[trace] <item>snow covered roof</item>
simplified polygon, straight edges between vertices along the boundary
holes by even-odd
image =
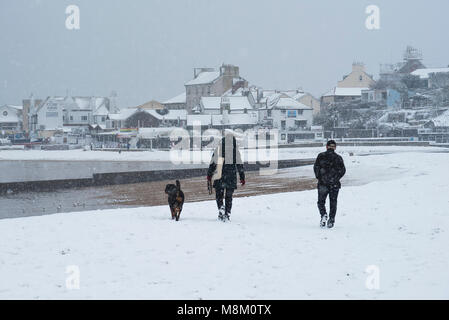
[[[272,108],[281,109],[285,109],[306,110],[312,110],[312,107],[303,104],[294,99],[295,98],[290,97],[284,93],[275,93],[262,99],[261,102],[266,103],[267,109],[274,109]]]
[[[296,100],[300,99],[301,98],[307,94],[308,93],[303,92],[299,92],[297,93],[292,95],[292,98]]]
[[[164,114],[160,114],[157,110],[151,109],[128,108],[127,109],[123,109],[117,114],[109,114],[109,120],[125,120],[127,119],[136,113],[140,112],[144,112],[149,114],[159,120],[186,120],[187,116],[187,110],[168,110],[168,113]]]
[[[292,98],[287,98],[281,97],[277,102],[274,107],[281,109],[296,109],[311,110],[314,108],[305,105]]]
[[[186,92],[184,92],[180,94],[162,103],[165,104],[175,104],[186,103]]]
[[[186,120],[187,116],[187,112],[188,111],[180,109],[182,110],[168,110],[168,113],[163,115],[159,113],[155,110],[145,110],[147,113],[151,115],[160,120]]]
[[[110,120],[125,120],[127,119],[135,113],[136,113],[138,109],[127,109],[129,108],[120,110],[120,112],[116,114],[109,114],[108,116]]]
[[[90,110],[95,110],[101,107],[106,105],[107,98],[103,97],[72,97],[73,101],[75,102],[75,106],[79,108],[79,109]]]
[[[19,110],[23,110],[23,106],[10,105],[6,105],[8,106],[15,109]]]
[[[109,110],[107,109],[105,105],[101,105],[99,108],[94,111],[94,115],[103,116],[105,116],[109,114]]]
[[[417,76],[418,76],[422,79],[428,79],[430,73],[442,73],[449,72],[449,68],[427,68],[423,69],[418,69],[412,72],[411,74]]]
[[[431,120],[436,127],[449,127],[449,110],[448,110],[444,112],[444,113],[437,117],[432,120]]]
[[[229,96],[224,98],[228,101],[229,101],[231,111],[232,110],[242,110],[246,109],[248,110],[253,108],[249,101],[247,96]],[[219,110],[222,102],[222,97],[202,97],[201,99],[201,103],[205,110],[206,109],[212,109]]]
[[[189,81],[184,85],[191,85],[206,84],[214,82],[220,76],[220,72],[216,71],[203,71],[205,72],[201,72],[195,79]]]
[[[355,87],[346,88],[338,87],[334,87],[334,88],[330,90],[330,91],[323,95],[324,97],[329,96],[361,96],[361,91],[364,90],[369,90],[369,88]]]

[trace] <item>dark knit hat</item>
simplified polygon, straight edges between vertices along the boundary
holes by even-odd
[[[326,145],[327,146],[335,145],[336,147],[336,143],[335,140],[329,140]]]

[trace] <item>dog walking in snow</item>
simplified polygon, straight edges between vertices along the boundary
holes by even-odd
[[[183,191],[181,190],[181,186],[179,180],[176,180],[176,184],[167,184],[165,190],[165,192],[168,196],[168,203],[171,211],[171,215],[172,219],[176,219],[176,221],[179,221],[180,215],[183,207],[184,201],[185,200]]]

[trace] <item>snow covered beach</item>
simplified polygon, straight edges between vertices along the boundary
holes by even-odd
[[[57,150],[53,151],[41,150],[0,150],[0,160],[41,160],[56,161],[60,160],[81,161],[171,161],[170,151],[152,151],[130,152],[123,151],[122,153],[107,151],[84,151],[80,149],[74,150]],[[438,152],[436,151],[449,152],[447,148],[438,147],[408,146],[338,146],[338,153],[371,154],[382,153],[415,152]],[[315,158],[318,152],[322,151],[324,147],[297,147],[295,148],[278,148],[276,154],[279,159],[298,159]],[[263,160],[270,156],[269,152],[258,151],[254,149],[241,149],[243,159],[249,159]],[[200,159],[204,163],[208,164],[210,160],[211,150],[191,152],[193,159]]]
[[[0,220],[0,299],[53,299],[103,298],[172,299],[449,299],[449,253],[446,246],[449,241],[449,186],[448,153],[424,153],[419,150],[380,155],[350,157],[343,146],[336,151],[342,153],[348,170],[368,184],[342,187],[335,229],[323,230],[318,227],[319,217],[316,205],[316,190],[275,194],[234,199],[232,222],[227,225],[216,221],[216,207],[213,201],[187,203],[178,224],[170,220],[167,206],[97,211]],[[80,288],[71,290],[65,287],[71,265],[79,268]],[[379,287],[370,290],[366,283],[373,266],[379,270]]]

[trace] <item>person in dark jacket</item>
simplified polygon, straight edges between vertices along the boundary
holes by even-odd
[[[227,133],[214,151],[207,174],[207,180],[212,181],[216,192],[216,201],[219,212],[219,219],[224,221],[229,220],[232,207],[232,198],[234,190],[237,188],[237,171],[239,175],[241,186],[245,185],[245,175],[240,153],[237,144],[236,140],[233,134]],[[223,199],[225,200],[225,204],[223,204]]]
[[[315,176],[318,180],[318,207],[321,217],[320,225],[323,227],[327,224],[328,228],[332,228],[334,226],[337,207],[337,200],[339,191],[341,187],[340,179],[345,175],[346,169],[342,157],[335,153],[336,143],[334,140],[329,140],[326,145],[326,152],[320,153],[317,158],[314,165],[314,170]],[[327,222],[327,214],[325,205],[328,194],[330,201],[330,206],[329,219]]]

